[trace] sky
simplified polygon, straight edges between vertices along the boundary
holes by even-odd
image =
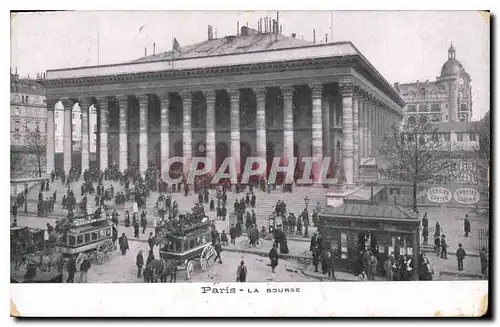
[[[297,37],[312,41],[315,28],[317,43],[323,42],[327,33],[329,41],[351,41],[372,64],[390,83],[435,80],[448,56],[447,51],[452,41],[456,51],[456,57],[472,77],[473,120],[479,119],[490,109],[490,26],[488,21],[476,11],[334,11],[332,20],[332,11],[280,11],[280,21],[285,35],[296,33]],[[217,29],[217,37],[236,34],[237,22],[256,29],[258,18],[266,16],[276,17],[276,11],[69,11],[57,12],[18,13],[11,18],[11,65],[22,77],[36,77],[37,73],[52,69],[120,63],[139,58],[144,55],[144,48],[148,47],[148,54],[152,54],[154,42],[158,52],[171,50],[173,36],[177,39],[181,46],[207,40],[207,26],[211,25]]]

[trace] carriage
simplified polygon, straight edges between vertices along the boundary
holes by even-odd
[[[94,215],[88,215],[76,218],[66,218],[59,221],[56,225],[55,231],[57,234],[56,240],[52,248],[53,251],[63,254],[64,257],[77,256],[76,263],[77,271],[84,259],[94,257],[99,264],[105,263],[109,261],[115,248],[113,237],[117,237],[118,232],[115,225],[103,213],[100,217],[94,217]]]
[[[212,230],[210,226],[210,222],[206,221],[201,223],[178,229],[174,231],[163,227],[156,227],[156,243],[160,248],[159,252],[160,256],[163,261],[174,261],[178,269],[186,271],[186,280],[190,280],[194,272],[194,260],[199,261],[202,272],[209,270],[213,266],[216,255],[215,249],[212,245]]]

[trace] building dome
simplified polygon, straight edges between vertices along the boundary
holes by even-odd
[[[441,70],[441,76],[455,75],[463,71],[464,69],[461,63],[455,58],[456,54],[455,53],[455,49],[452,44],[451,45],[448,51],[448,59],[444,64]]]
[[[451,75],[455,75],[459,73],[463,70],[463,67],[461,63],[457,60],[453,58],[446,61],[441,70],[441,76]]]

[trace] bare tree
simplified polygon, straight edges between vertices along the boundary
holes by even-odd
[[[38,176],[42,178],[42,159],[45,154],[46,144],[46,136],[40,132],[38,128],[36,130],[29,133],[26,137],[26,152],[34,155],[36,159],[38,167]]]
[[[401,126],[394,125],[386,135],[384,140],[379,146],[379,151],[385,158],[387,162],[383,174],[391,180],[410,183],[413,187],[413,209],[417,211],[417,189],[418,183],[435,179],[441,173],[448,171],[452,163],[451,160],[455,155],[451,150],[450,144],[444,137],[444,135],[440,135],[435,127],[429,123],[421,124],[408,124]]]
[[[486,180],[488,177],[488,170],[490,165],[491,155],[491,136],[490,116],[490,112],[488,111],[481,121],[477,122],[475,126],[474,132],[478,133],[479,139],[479,147],[476,151],[478,156],[477,165],[482,181]]]

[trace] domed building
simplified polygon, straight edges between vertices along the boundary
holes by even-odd
[[[467,122],[471,120],[472,112],[471,85],[471,78],[459,60],[456,59],[456,51],[452,43],[448,51],[448,59],[443,65],[441,69],[441,74],[437,77],[435,81],[428,81],[422,82],[418,81],[410,83],[397,83],[394,85],[396,89],[402,96],[407,104],[404,109],[405,115],[405,119],[409,122],[415,122],[419,121],[424,122],[429,121],[434,123],[445,122]]]

